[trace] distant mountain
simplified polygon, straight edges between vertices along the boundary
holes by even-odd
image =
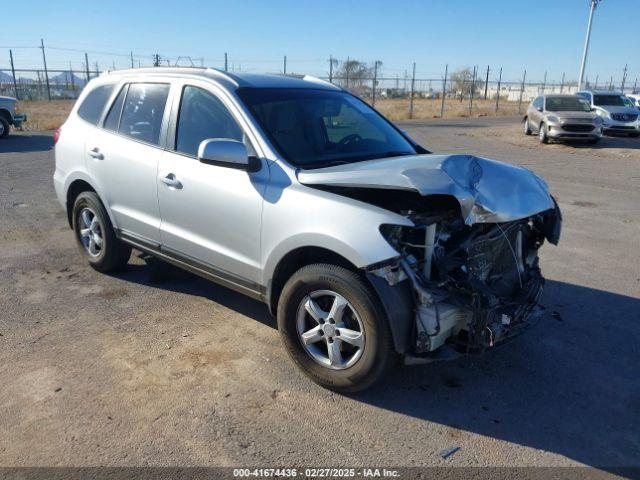
[[[71,72],[63,72],[59,74],[51,77],[50,78],[50,83],[68,84],[72,84],[72,83],[76,86],[84,86],[85,82],[86,81],[79,77],[75,73],[71,75]]]
[[[13,77],[9,74],[5,73],[5,72],[0,70],[0,82],[11,82],[13,81]]]

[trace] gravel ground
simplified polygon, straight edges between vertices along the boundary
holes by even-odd
[[[341,396],[316,387],[295,369],[281,347],[275,324],[263,305],[193,276],[134,257],[126,273],[101,276],[82,261],[54,193],[51,178],[54,166],[50,133],[18,134],[0,142],[0,401],[0,466],[145,466],[149,465],[274,466],[310,465],[319,466],[562,466],[579,464],[603,468],[640,465],[640,383],[638,379],[640,332],[640,140],[606,139],[597,149],[541,145],[518,133],[517,120],[484,118],[410,122],[402,124],[418,141],[437,152],[466,152],[524,165],[546,177],[566,217],[560,247],[544,245],[541,264],[548,281],[544,302],[553,315],[524,335],[478,359],[400,369],[375,390],[352,396]],[[440,454],[453,446],[460,449],[444,460]]]

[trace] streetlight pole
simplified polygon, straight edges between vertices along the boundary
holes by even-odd
[[[587,58],[589,45],[592,26],[593,16],[595,9],[597,5],[600,0],[590,0],[590,11],[588,24],[584,47],[581,65],[579,77],[579,81],[578,88],[580,91],[583,87],[583,83],[585,71],[586,61]]]

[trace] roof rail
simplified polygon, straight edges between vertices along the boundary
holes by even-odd
[[[210,67],[206,67],[205,72],[209,73],[220,78],[224,78],[224,79],[229,81],[235,85],[236,87],[240,86],[237,80],[231,75],[224,71],[214,68]]]

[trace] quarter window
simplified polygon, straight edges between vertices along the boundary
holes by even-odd
[[[117,131],[124,101],[127,90],[126,84],[121,90],[113,104],[110,109],[105,120],[104,124],[104,128],[108,130]]]
[[[78,115],[86,121],[93,124],[97,124],[104,109],[107,101],[111,95],[115,85],[113,84],[106,85],[102,85],[95,88],[88,94],[78,109]]]
[[[118,132],[126,136],[158,146],[162,121],[169,90],[169,84],[149,84],[138,83],[130,85],[125,99]]]
[[[203,140],[214,138],[225,138],[243,141],[243,132],[228,110],[216,96],[204,89],[192,86],[186,86],[183,91],[177,126],[175,151],[196,157],[199,145]]]

